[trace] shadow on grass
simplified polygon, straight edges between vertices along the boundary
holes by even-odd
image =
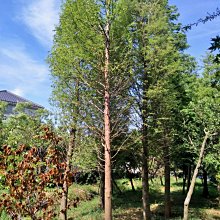
[[[113,197],[113,201],[114,207],[113,205],[114,213],[114,219],[131,220],[139,220],[143,219],[142,214],[142,193],[141,189],[139,189],[135,191],[135,192],[131,190],[125,190],[120,194],[115,194]],[[150,202],[151,204],[156,203],[162,203],[163,195],[160,191],[154,189],[150,189],[150,194],[151,194],[150,198]]]
[[[132,191],[128,181],[124,180],[118,181],[118,185],[122,193],[119,193],[119,191],[114,190],[113,199],[113,220],[142,220],[142,193],[140,181],[137,178],[136,182],[136,191],[134,192]],[[189,209],[190,215],[190,219],[197,220],[201,219],[204,220],[209,220],[220,219],[220,210],[216,198],[218,194],[217,193],[215,186],[209,184],[210,198],[206,199],[202,197],[202,185],[199,181],[196,185],[192,198]],[[96,194],[94,198],[89,201],[85,201],[80,203],[79,207],[75,209],[71,209],[71,213],[70,217],[75,220],[103,220],[103,210],[99,209],[99,198]],[[159,182],[155,180],[155,182],[150,184],[150,199],[152,216],[152,220],[164,220],[164,186],[161,186]],[[182,219],[183,207],[183,203],[186,195],[182,195],[182,182],[171,182],[171,193],[172,219],[179,220],[177,219]],[[88,190],[87,188],[83,190]],[[89,191],[91,194],[91,189]]]
[[[207,220],[220,219],[220,210],[218,211],[219,206],[217,198],[218,193],[216,187],[209,183],[209,187],[210,197],[207,199],[202,196],[202,183],[196,183],[194,191],[190,204],[190,219],[195,219],[193,220],[202,219]],[[113,198],[114,210],[114,219],[140,220],[144,218],[142,218],[142,193],[140,188],[134,192],[131,190],[125,190],[120,194],[114,194]],[[151,186],[150,191],[150,199],[152,215],[152,219],[164,220],[164,197],[163,188],[160,184],[156,184]],[[173,182],[171,188],[171,197],[172,215],[171,219],[182,219],[183,208],[183,204],[186,196],[182,194],[182,182]]]

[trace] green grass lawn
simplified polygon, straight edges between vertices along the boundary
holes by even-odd
[[[68,216],[69,220],[102,220],[104,215],[99,205],[99,189],[98,185],[81,185],[73,184],[69,190],[69,205]],[[113,219],[118,220],[142,220],[142,203],[141,180],[137,179],[134,180],[135,192],[132,192],[130,182],[126,179],[121,179],[116,181],[121,193],[117,189],[113,188]],[[202,187],[201,180],[197,179],[197,183],[195,189],[190,205],[190,219],[196,220],[198,219],[207,220],[220,219],[220,208],[217,199],[218,194],[216,189],[211,183],[209,186],[210,197],[206,199],[202,197]],[[163,220],[164,204],[163,205],[164,191],[164,186],[161,185],[159,180],[155,179],[154,182],[150,182],[150,198],[152,215],[152,219]],[[171,183],[172,219],[181,219],[183,211],[183,202],[186,196],[182,194],[182,183],[180,178],[177,183],[173,177]],[[0,220],[10,220],[3,211],[0,216]],[[78,197],[79,202],[75,208],[74,203]],[[59,207],[58,203],[57,210]]]
[[[142,204],[141,197],[142,199],[141,186],[141,180],[135,179],[134,183],[136,191],[134,193],[131,189],[129,181],[125,179],[120,179],[122,180],[117,180],[117,186],[121,189],[122,193],[118,193],[117,189],[113,189],[113,219],[122,220],[142,220]],[[218,205],[217,196],[217,192],[214,186],[210,184],[209,186],[210,198],[206,199],[202,197],[202,187],[201,180],[198,179],[192,199],[190,205],[190,219],[196,220],[199,219],[209,220],[216,219],[220,219],[220,208]],[[87,191],[91,187],[93,187],[94,198],[89,201],[85,201],[81,202],[77,208],[71,208],[69,211],[69,215],[70,219],[95,220],[103,219],[103,213],[99,206],[98,187],[95,191],[95,186],[91,186],[87,185]],[[163,202],[164,194],[164,187],[160,185],[160,181],[156,179],[154,183],[150,183],[151,203],[151,207],[152,215],[153,219],[163,219],[164,206]],[[183,204],[185,197],[182,193],[182,183],[180,178],[177,183],[173,177],[171,183],[172,218],[173,219],[181,219],[183,211]]]

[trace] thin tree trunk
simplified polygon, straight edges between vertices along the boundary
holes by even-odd
[[[191,164],[188,165],[187,178],[187,191],[188,193],[189,189],[191,181]]]
[[[64,181],[62,190],[62,196],[60,204],[60,219],[63,220],[67,220],[67,215],[68,197],[68,175],[70,171],[71,167],[70,167],[72,155],[75,144],[76,129],[71,129],[70,132],[70,137],[67,154],[66,163],[66,167],[64,175]]]
[[[135,188],[133,183],[133,179],[130,175],[129,179],[131,184],[132,190],[134,192],[135,192]]]
[[[102,146],[99,153],[100,153],[99,169],[100,183],[100,206],[104,211],[105,203],[105,175],[104,170],[105,164],[103,156],[104,154],[104,147]]]
[[[105,175],[104,171],[101,171],[100,176],[100,201],[101,207],[104,211],[105,203]],[[103,168],[104,170],[104,167]]]
[[[121,195],[122,192],[120,188],[119,188],[114,178],[112,176],[112,182],[114,186],[118,191]]]
[[[154,178],[152,177],[151,176],[150,180],[153,185],[154,183]]]
[[[160,180],[161,186],[164,186],[163,179],[163,177],[161,176],[159,176]]]
[[[175,169],[174,170],[174,174],[176,181],[177,183],[178,181],[178,176]]]
[[[150,205],[150,200],[149,202],[150,197],[149,192],[149,167],[148,163],[149,159],[148,138],[148,129],[147,125],[148,111],[148,102],[147,93],[149,88],[149,84],[147,70],[147,64],[145,58],[145,53],[143,53],[143,63],[144,67],[143,80],[143,90],[142,107],[141,112],[142,110],[142,124],[143,122],[142,129],[142,146],[143,150],[142,155],[142,190],[143,210],[143,220],[150,220],[151,218]],[[143,46],[145,49],[145,34],[143,31],[143,38],[142,40]]]
[[[220,207],[220,183],[218,181],[217,185],[218,195],[218,203]]]
[[[169,145],[168,147],[166,141],[164,141],[164,156],[165,172],[165,218],[170,218],[171,214],[171,209],[170,192],[170,162],[169,149]]]
[[[206,170],[203,168],[203,197],[208,198],[209,196],[208,186],[207,177],[208,177],[207,174]]]
[[[185,194],[186,178],[186,171],[185,166],[184,164],[183,171],[183,183],[182,194]]]
[[[132,189],[133,192],[135,192],[135,188],[133,182],[133,175],[132,171],[128,168],[127,169],[127,176],[130,182]]]
[[[109,6],[110,2],[108,1],[106,6],[107,8],[107,21],[105,29],[105,61],[104,76],[105,82],[104,107],[104,128],[105,134],[104,138],[105,142],[105,220],[111,220],[112,218],[112,194],[111,175],[111,156],[110,135],[110,102],[109,81],[109,69],[110,49],[110,40],[109,35],[110,29],[110,25],[108,20],[109,16]]]
[[[196,179],[198,172],[199,168],[201,165],[204,153],[206,143],[209,136],[210,135],[209,132],[205,132],[205,136],[201,147],[200,152],[199,158],[195,169],[193,175],[189,190],[185,199],[184,203],[184,207],[183,220],[188,220],[189,218],[188,219],[188,214],[189,204],[193,193],[196,180]]]
[[[143,130],[143,139],[142,143],[143,145],[142,162],[142,191],[143,209],[143,219],[146,220],[150,220],[151,218],[150,213],[149,190],[149,179],[148,172],[149,174],[148,163],[148,155],[147,138],[147,128],[145,123],[144,121]]]

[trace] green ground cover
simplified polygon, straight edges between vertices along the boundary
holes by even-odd
[[[99,189],[98,184],[90,185],[81,185],[73,184],[69,190],[69,207],[68,216],[69,220],[103,220],[103,212],[99,206]],[[131,190],[131,186],[129,180],[125,179],[117,180],[117,184],[121,191],[120,193],[116,188],[113,188],[113,219],[118,220],[142,220],[142,204],[141,200],[142,196],[141,187],[141,179],[134,179],[135,192]],[[220,219],[220,207],[217,199],[218,195],[216,188],[212,183],[209,183],[209,191],[210,195],[208,199],[202,198],[202,184],[200,179],[197,179],[197,183],[195,189],[190,205],[190,219],[197,220],[201,219],[206,220]],[[152,219],[159,220],[163,220],[164,207],[163,203],[164,193],[163,195],[164,187],[160,183],[159,179],[156,179],[150,183],[151,203]],[[181,219],[183,211],[183,202],[185,197],[182,193],[182,181],[180,178],[177,183],[174,178],[172,178],[171,185],[172,216],[172,219]],[[0,220],[10,220],[3,210],[0,216]],[[54,189],[48,189],[48,191],[52,191]],[[57,209],[59,208],[59,204],[57,204]],[[28,218],[24,219],[28,220]]]
[[[122,180],[117,180],[117,186],[121,189],[121,193],[118,192],[117,189],[113,189],[113,219],[122,220],[142,220],[142,204],[141,200],[142,196],[141,189],[141,182],[139,179],[135,179],[134,183],[136,191],[134,193],[131,189],[129,181],[125,179],[120,179]],[[216,219],[220,219],[220,207],[217,198],[218,194],[216,189],[214,185],[210,183],[209,186],[210,197],[206,199],[202,197],[202,185],[201,180],[198,179],[197,182],[190,206],[190,218],[195,220],[200,219],[209,220]],[[69,214],[70,219],[85,220],[99,220],[103,219],[103,213],[99,206],[98,188],[94,186],[87,185],[87,192],[93,193],[94,197],[90,200],[87,200],[80,203],[77,208],[70,207]],[[151,201],[151,207],[152,215],[153,219],[164,219],[163,217],[164,207],[163,203],[164,193],[163,195],[164,187],[160,185],[160,181],[156,179],[153,183],[150,183]],[[182,194],[182,183],[180,178],[177,183],[173,177],[171,184],[171,190],[172,212],[172,219],[181,219],[183,211],[183,202],[186,196]],[[75,192],[72,188],[72,192],[69,193]]]

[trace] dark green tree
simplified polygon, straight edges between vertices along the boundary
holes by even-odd
[[[175,88],[175,78],[184,71],[182,63],[183,59],[182,51],[187,47],[186,42],[186,37],[184,33],[180,31],[180,25],[174,23],[177,18],[176,7],[170,7],[167,1],[153,1],[140,1],[136,2],[133,15],[134,23],[133,29],[134,59],[134,70],[135,74],[134,85],[131,92],[135,100],[137,105],[135,106],[136,112],[140,117],[143,143],[143,166],[142,170],[143,190],[143,213],[144,219],[150,219],[149,189],[148,178],[148,160],[150,149],[150,144],[153,143],[153,136],[159,138],[158,144],[163,150],[163,154],[165,169],[165,216],[170,217],[170,168],[169,149],[172,142],[173,130],[173,122],[174,110],[177,104]]]

